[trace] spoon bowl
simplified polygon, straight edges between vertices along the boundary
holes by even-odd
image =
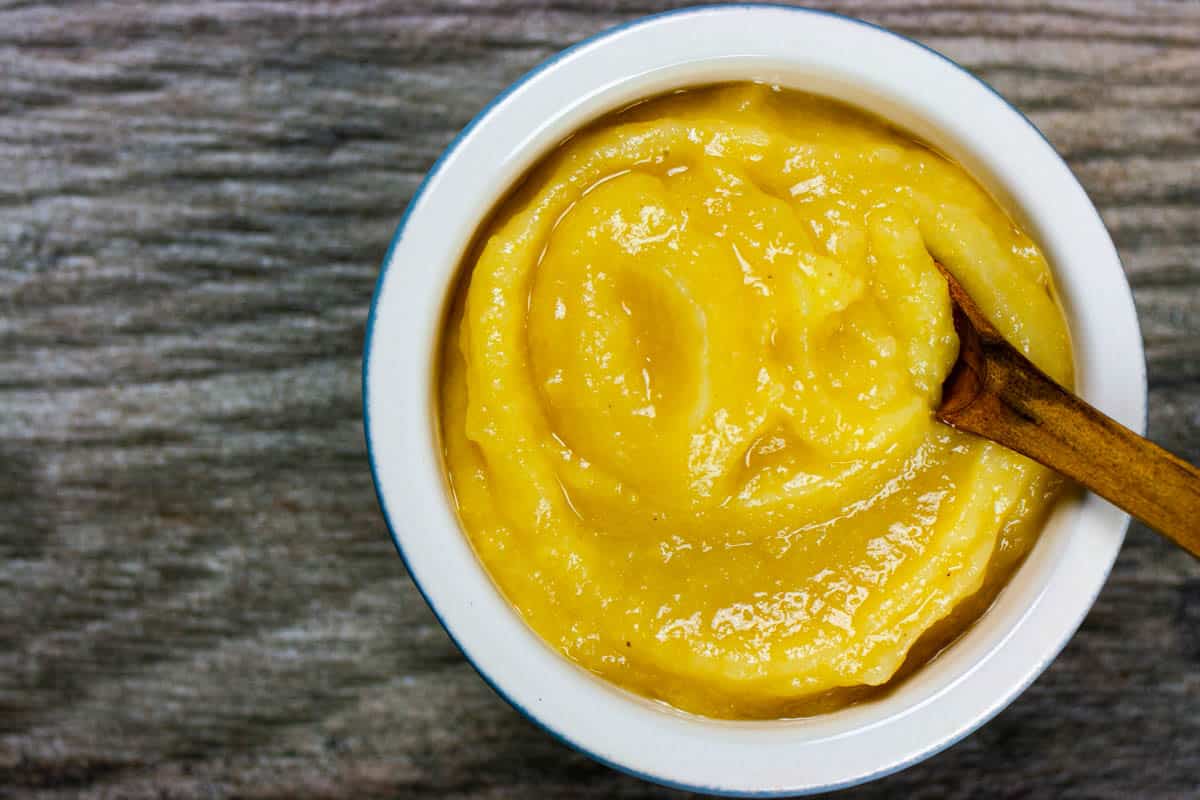
[[[934,262],[946,279],[952,304],[954,326],[960,342],[959,355],[945,382],[937,419],[956,428],[992,440],[1061,473],[1142,520],[1194,556],[1200,557],[1200,470],[1116,422],[1052,380],[997,331],[957,279],[942,264]]]

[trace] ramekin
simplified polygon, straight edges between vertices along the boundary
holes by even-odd
[[[678,712],[623,691],[571,663],[540,640],[497,590],[460,529],[445,483],[437,430],[434,386],[437,348],[445,309],[465,249],[491,208],[526,170],[571,132],[603,113],[674,88],[724,81],[757,80],[830,96],[875,113],[918,135],[965,166],[1038,241],[1052,264],[1072,335],[1079,394],[1133,430],[1144,431],[1146,388],[1143,348],[1130,291],[1113,244],[1085,191],[1039,131],[990,87],[939,53],[879,27],[834,14],[782,6],[739,5],[695,8],[645,18],[610,30],[554,56],[511,86],[470,123],[433,166],[401,220],[383,265],[367,325],[363,370],[364,425],[378,498],[395,544],[414,581],[452,639],[497,693],[554,736],[610,766],[664,785],[739,797],[793,795],[850,786],[892,773],[948,747],[996,715],[1042,672],[1072,636],[1101,588],[1121,545],[1129,517],[1092,494],[1060,502],[1034,549],[988,612],[949,648],[883,698],[813,718],[762,722],[715,721]]]

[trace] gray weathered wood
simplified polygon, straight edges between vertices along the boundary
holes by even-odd
[[[524,721],[480,682],[437,625],[396,559],[375,504],[361,437],[358,369],[363,326],[375,275],[393,227],[423,173],[457,130],[506,84],[550,53],[610,24],[671,5],[657,0],[418,0],[414,2],[0,2],[0,797],[657,797],[667,793],[589,762]],[[1039,0],[1001,4],[860,0],[831,5],[914,36],[964,63],[1027,111],[1076,170],[1109,223],[1134,286],[1151,369],[1151,436],[1193,461],[1200,460],[1200,3]],[[1200,566],[1135,525],[1111,579],[1083,628],[1051,670],[984,730],[929,762],[849,795],[867,797],[1190,797],[1200,792]]]

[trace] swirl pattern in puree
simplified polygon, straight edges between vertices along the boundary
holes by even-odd
[[[678,92],[609,117],[572,138],[544,161],[489,221],[470,260],[466,288],[449,317],[440,383],[445,460],[464,529],[494,580],[532,628],[570,659],[626,688],[690,711],[717,717],[758,718],[812,714],[853,701],[923,661],[980,612],[1031,545],[1056,486],[1049,473],[1024,458],[936,423],[932,413],[957,348],[946,288],[932,255],[955,272],[1002,331],[1061,383],[1072,380],[1069,340],[1043,255],[963,169],[887,125],[831,101],[751,83]]]

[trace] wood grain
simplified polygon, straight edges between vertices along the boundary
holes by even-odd
[[[44,798],[371,797],[444,798],[677,796],[598,766],[525,722],[483,685],[436,624],[395,557],[375,504],[362,444],[358,371],[362,331],[375,276],[394,225],[424,172],[459,128],[505,85],[554,51],[617,22],[673,5],[652,0],[414,0],[410,2],[0,2],[0,796]],[[1200,460],[1200,10],[1197,2],[864,0],[827,5],[912,35],[967,65],[1030,114],[1079,175],[1110,227],[1132,281],[1149,358],[1151,437],[1193,462]],[[1193,797],[1200,791],[1200,570],[1190,557],[1135,525],[1109,582],[1077,638],[1031,689],[978,734],[919,766],[843,797]]]

